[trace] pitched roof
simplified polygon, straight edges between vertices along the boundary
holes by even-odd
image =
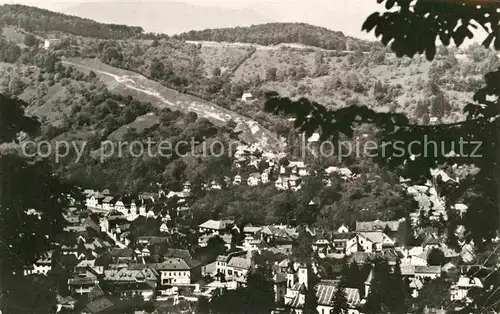
[[[401,273],[404,276],[411,276],[415,275],[415,266],[413,265],[400,265]]]
[[[382,232],[380,231],[373,231],[371,232],[362,232],[358,234],[361,236],[362,236],[370,241],[374,243],[383,243],[384,236]]]
[[[115,197],[109,196],[108,196],[104,198],[102,202],[103,203],[110,203],[113,199]]]
[[[415,266],[415,273],[419,273],[434,274],[440,274],[441,272],[441,266]]]
[[[264,226],[260,232],[264,234],[282,238],[287,239],[291,239],[291,240],[295,239],[298,235],[298,234],[295,229],[284,228],[280,228],[273,226]]]
[[[93,220],[89,217],[88,217],[83,221],[82,225],[85,226],[91,227],[93,229],[97,231],[100,231],[99,225]]]
[[[318,304],[323,305],[333,305],[333,300],[337,287],[336,283],[332,282],[321,282],[317,285],[316,292],[316,296],[318,299]],[[348,303],[351,308],[357,307],[360,303],[360,299],[361,301],[359,290],[354,288],[345,288],[345,292]]]
[[[186,260],[179,258],[169,258],[164,261],[164,262],[156,264],[155,268],[160,271],[164,271],[183,270],[189,270],[192,268],[186,261]]]
[[[136,266],[126,267],[119,269],[109,269],[104,271],[104,279],[107,281],[117,281],[119,282],[134,281],[137,279],[142,279],[155,281],[158,278],[154,271],[148,268],[143,265],[142,269]]]
[[[102,289],[99,285],[100,284],[96,284],[94,288],[89,292],[88,297],[90,300],[94,300],[98,298],[103,296],[104,294],[103,290]]]
[[[132,257],[134,252],[133,251],[132,249],[126,248],[122,249],[118,248],[114,248],[109,251],[109,254],[114,257]]]
[[[261,229],[262,231],[262,227],[245,226],[243,229],[243,232],[246,233],[255,233],[260,231]]]
[[[227,228],[227,221],[219,221],[213,220],[209,220],[203,223],[204,224],[199,225],[200,228],[204,228],[216,230],[223,230]]]
[[[333,297],[337,288],[334,285],[318,284],[316,290],[317,303],[320,305],[332,305],[333,301]]]
[[[68,285],[85,285],[94,284],[96,280],[95,278],[70,278],[68,281]]]
[[[233,267],[241,269],[250,269],[251,265],[251,260],[248,259],[243,257],[234,257],[230,259],[228,263],[228,267]]]
[[[357,233],[353,232],[347,232],[345,233],[335,233],[331,234],[331,239],[334,240],[349,240],[355,237]]]
[[[458,281],[456,285],[458,287],[466,288],[473,287],[478,287],[482,288],[484,286],[483,285],[480,279],[476,277],[472,278],[463,276],[461,276]]]

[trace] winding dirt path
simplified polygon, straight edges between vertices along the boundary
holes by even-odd
[[[155,100],[153,104],[160,108],[167,108],[188,112],[195,112],[198,116],[203,117],[215,124],[221,125],[226,123],[231,120],[237,124],[236,131],[242,131],[242,140],[249,143],[259,143],[263,149],[271,151],[281,151],[284,147],[282,143],[275,134],[265,128],[254,120],[227,109],[193,96],[182,94],[166,87],[139,74],[126,70],[111,67],[97,60],[79,59],[62,59],[63,63],[83,70],[95,72],[99,76],[106,76],[113,79],[104,80],[107,85],[111,90],[120,87],[149,96],[145,101],[151,101],[151,97]]]

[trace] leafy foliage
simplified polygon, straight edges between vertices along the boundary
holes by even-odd
[[[474,94],[475,103],[468,104],[464,110],[467,115],[467,120],[459,123],[428,126],[412,124],[404,114],[396,113],[380,113],[363,106],[352,106],[335,110],[329,110],[324,106],[306,99],[295,101],[281,97],[276,93],[267,93],[266,109],[276,114],[292,115],[296,117],[295,127],[310,136],[315,131],[320,131],[322,140],[331,139],[336,142],[343,136],[352,137],[356,126],[364,123],[375,124],[382,130],[379,134],[383,145],[379,145],[379,163],[399,171],[401,175],[417,181],[430,177],[430,169],[441,165],[457,163],[459,165],[477,165],[482,171],[467,186],[463,185],[454,194],[454,198],[448,198],[451,203],[466,187],[474,187],[482,192],[482,197],[469,202],[469,214],[474,215],[475,219],[464,219],[476,242],[480,244],[493,238],[498,225],[497,187],[500,183],[498,171],[490,172],[491,167],[497,164],[496,160],[498,145],[496,144],[498,125],[498,102],[486,100],[486,95],[498,95],[498,89],[495,84],[500,79],[500,70],[485,75],[486,85]],[[421,143],[425,139],[439,143],[438,147],[425,152],[423,145],[417,150],[409,151],[409,143],[414,142]],[[459,139],[467,143],[458,154],[455,144]],[[404,143],[402,151],[395,147],[394,142]],[[473,143],[482,142],[478,150]],[[449,152],[453,150],[456,157],[450,157]],[[404,47],[396,52],[405,52]]]
[[[269,313],[274,307],[274,290],[273,283],[270,278],[272,278],[270,268],[263,266],[253,270],[248,274],[247,285],[245,288],[241,287],[235,290],[223,291],[217,296],[213,297],[210,306],[213,313],[229,314],[236,313]]]
[[[466,38],[472,38],[473,34],[470,29],[479,25],[489,34],[483,42],[484,47],[489,47],[493,42],[495,49],[500,49],[500,39],[497,35],[496,29],[499,22],[495,4],[483,3],[478,7],[475,2],[455,2],[451,3],[443,2],[416,1],[415,5],[411,5],[413,1],[405,0],[387,0],[380,3],[385,3],[386,12],[382,13],[376,12],[369,16],[363,25],[363,30],[369,31],[374,30],[377,37],[381,37],[382,44],[387,45],[391,42],[391,47],[399,57],[405,55],[411,57],[417,53],[425,53],[428,59],[432,60],[436,54],[436,39],[439,39],[447,47],[452,39],[456,45],[460,46]]]
[[[333,298],[332,313],[335,314],[341,314],[348,313],[349,307],[348,300],[346,295],[345,286],[345,281],[343,277],[342,279],[337,287]]]
[[[443,252],[440,249],[434,248],[429,252],[428,259],[428,264],[432,266],[440,266],[444,265],[445,261],[445,256]]]
[[[80,201],[79,192],[69,184],[61,182],[59,178],[53,175],[50,165],[45,161],[30,160],[21,155],[16,154],[15,145],[13,150],[2,149],[0,156],[0,224],[2,228],[2,241],[0,247],[0,259],[2,299],[2,311],[21,313],[48,312],[53,311],[55,305],[54,292],[38,282],[30,282],[30,279],[21,279],[23,266],[35,261],[51,248],[51,244],[62,231],[64,224],[62,213],[71,205],[73,195]],[[7,148],[6,143],[17,143],[19,133],[24,132],[32,135],[39,126],[37,121],[23,115],[26,104],[16,99],[0,95],[0,124],[2,148]],[[21,297],[26,290],[30,288],[29,299]]]

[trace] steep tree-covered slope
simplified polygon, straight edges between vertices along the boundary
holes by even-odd
[[[58,13],[47,10],[29,6],[4,4],[0,8],[0,20],[4,25],[8,25],[20,27],[31,32],[60,32],[89,37],[112,39],[124,39],[139,35],[143,33],[142,27],[135,27],[123,25],[109,24],[104,24],[88,19]]]

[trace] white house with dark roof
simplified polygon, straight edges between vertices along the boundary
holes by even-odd
[[[343,224],[337,229],[337,233],[347,233],[349,232],[349,228],[344,224]]]
[[[246,277],[252,265],[252,259],[247,256],[242,257],[238,256],[234,256],[236,257],[231,257],[227,263],[226,272],[226,279],[231,280],[242,282],[246,282]]]
[[[233,185],[240,185],[242,181],[242,179],[241,175],[235,175],[234,179],[233,180]]]
[[[29,275],[33,274],[46,275],[51,270],[52,262],[52,251],[48,251],[40,258],[34,263],[30,266],[24,268],[24,275]]]
[[[264,184],[268,184],[270,182],[269,173],[267,172],[263,172],[261,175],[261,182]]]
[[[113,202],[114,197],[110,196],[106,196],[102,201],[102,209],[105,210],[112,210],[114,208],[113,204],[112,200]]]
[[[169,229],[166,223],[164,221],[160,227],[160,233],[168,233],[169,231]]]
[[[291,190],[297,191],[298,190],[301,188],[301,178],[296,175],[292,175],[288,178],[288,182]]]
[[[372,231],[370,232],[358,232],[352,239],[348,241],[346,248],[346,254],[349,254],[357,252],[366,252],[370,253],[375,252],[380,252],[385,247],[393,247],[395,242],[384,233],[380,231]]]
[[[401,259],[401,265],[423,266],[427,266],[428,265],[427,260],[427,253],[428,253],[422,246],[418,246],[410,249],[404,249],[400,252],[404,255]]]
[[[258,186],[260,184],[261,180],[261,174],[259,173],[253,173],[248,177],[247,182],[247,184],[250,186]]]
[[[452,286],[451,291],[451,301],[459,301],[466,300],[466,302],[469,302],[468,294],[469,290],[475,288],[482,289],[483,285],[480,279],[476,277],[472,277],[474,278],[464,276],[460,276],[457,282]]]
[[[253,100],[253,96],[250,92],[247,92],[243,93],[243,94],[241,98],[241,100],[245,102]]]
[[[308,269],[302,265],[297,268],[296,274],[291,271],[287,273],[287,280],[286,284],[287,288],[286,293],[284,297],[284,301],[285,305],[293,309],[297,313],[302,313],[302,310],[305,303],[305,296],[307,292],[308,286]]]
[[[275,182],[275,185],[276,189],[281,190],[285,190],[289,189],[289,181],[288,177],[280,176],[279,176]]]
[[[92,191],[94,192],[88,192],[86,195],[86,206],[90,208],[97,208],[97,209],[101,207],[101,203],[105,196],[101,194],[101,193],[97,191]]]
[[[229,230],[231,225],[234,223],[232,221],[224,220],[209,220],[198,226],[200,231],[198,232],[203,233],[207,232],[215,234],[222,234]]]
[[[440,267],[442,266],[415,266],[415,277],[419,279],[434,279],[438,277],[440,277],[442,268]]]
[[[156,264],[155,267],[160,276],[160,281],[162,285],[183,285],[190,284],[196,280],[199,275],[198,272],[200,268],[198,264],[192,260],[180,258],[167,258],[164,262]]]

